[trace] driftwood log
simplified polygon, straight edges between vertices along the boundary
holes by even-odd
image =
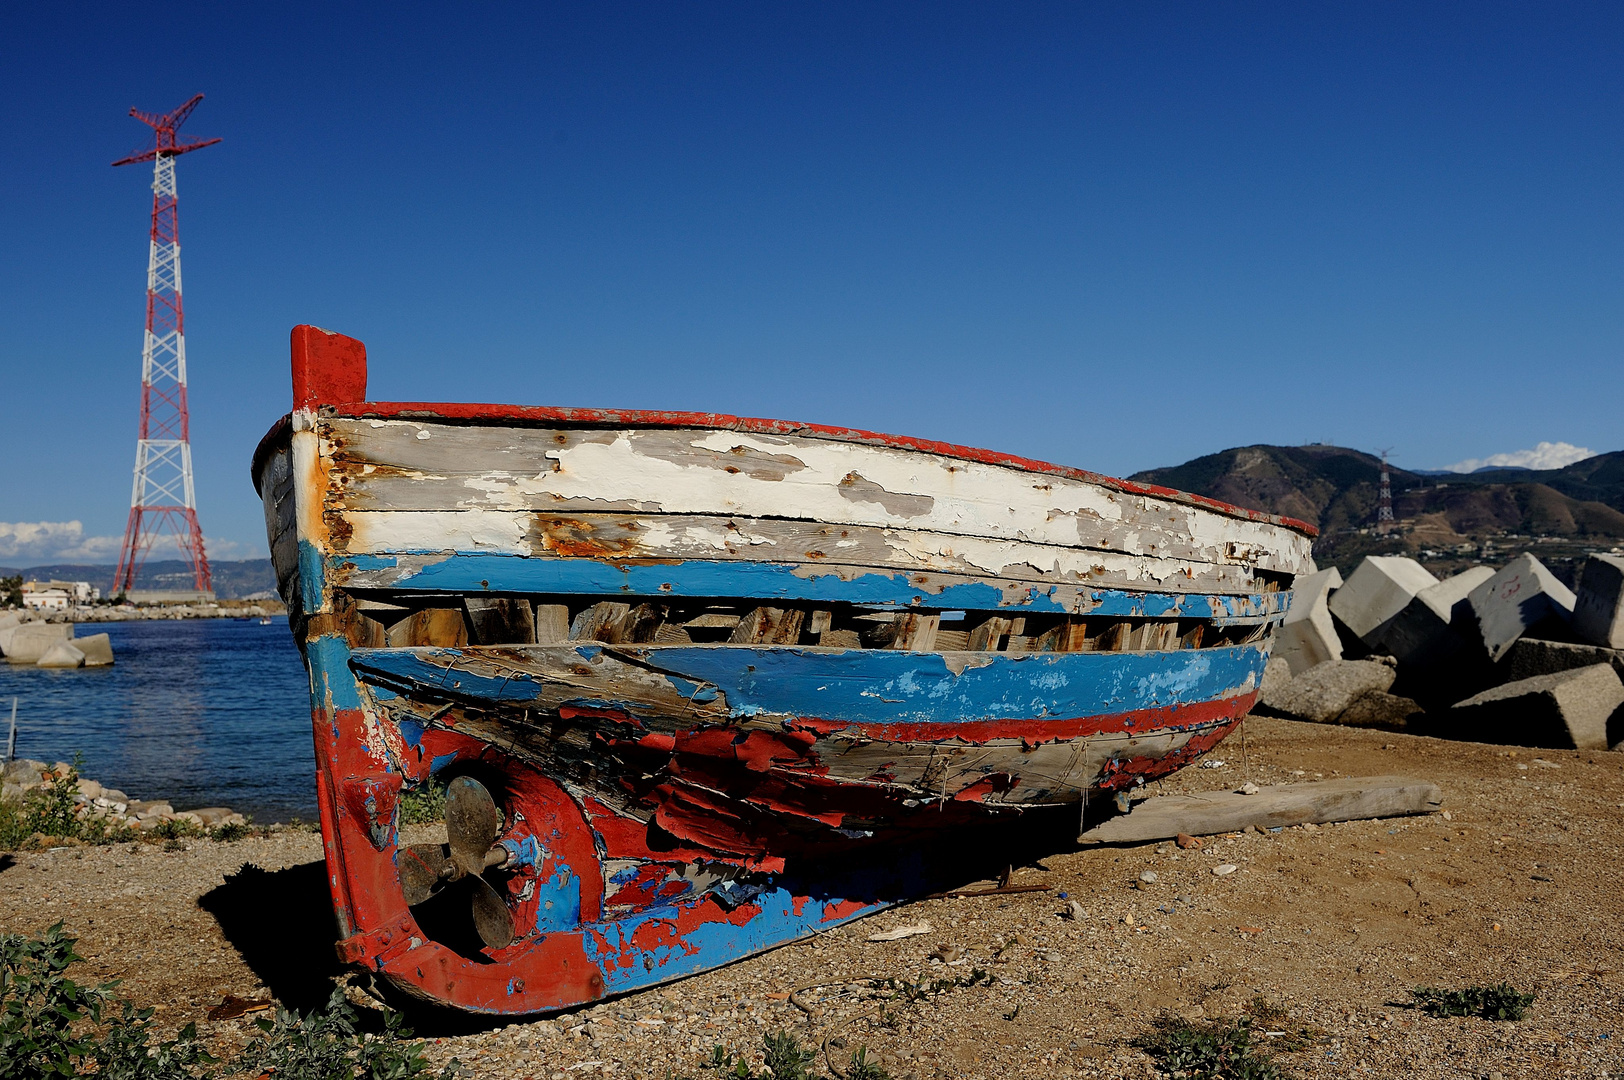
[[[1231,791],[1153,797],[1135,804],[1131,812],[1108,819],[1080,834],[1082,842],[1129,843],[1172,838],[1182,833],[1194,836],[1239,831],[1254,825],[1264,828],[1423,814],[1437,811],[1443,802],[1440,788],[1430,781],[1394,776],[1340,779],[1265,787],[1250,795]]]

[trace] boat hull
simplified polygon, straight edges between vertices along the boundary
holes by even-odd
[[[408,992],[473,1011],[519,1013],[556,1009],[689,974],[973,877],[1059,822],[1075,827],[1090,798],[1119,794],[1182,766],[1224,737],[1252,706],[1292,576],[1306,564],[1311,530],[1298,524],[1054,466],[892,437],[735,418],[366,403],[360,343],[302,326],[294,332],[295,410],[264,441],[254,463],[278,576],[310,672],[323,828],[345,957],[379,971]],[[433,926],[433,902],[410,904],[403,884],[400,798],[458,776],[491,792],[512,856],[489,877],[513,922],[514,940],[493,947]]]

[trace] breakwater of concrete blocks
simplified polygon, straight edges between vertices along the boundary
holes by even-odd
[[[1308,721],[1409,731],[1477,741],[1551,748],[1624,749],[1624,556],[1590,554],[1571,590],[1531,554],[1522,554],[1502,567],[1478,566],[1441,581],[1414,560],[1399,556],[1368,556],[1344,579],[1335,568],[1299,578],[1260,692],[1258,711]]]

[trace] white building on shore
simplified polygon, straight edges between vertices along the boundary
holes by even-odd
[[[24,581],[21,587],[23,604],[26,608],[46,612],[67,610],[71,606],[91,602],[100,598],[100,590],[83,581],[75,582],[50,580],[52,581]]]

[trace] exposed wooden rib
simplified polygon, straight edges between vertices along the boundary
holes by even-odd
[[[570,624],[568,605],[537,603],[534,608],[534,617],[535,639],[537,644],[560,644],[568,640],[570,635]]]
[[[893,649],[899,649],[915,651],[934,651],[937,647],[940,617],[934,614],[906,613],[896,621],[896,634],[889,647]]]
[[[457,608],[424,608],[388,627],[385,637],[388,647],[456,647],[468,644],[467,629],[462,609]]]
[[[750,613],[741,619],[729,638],[729,642],[735,644],[770,644],[783,645],[794,644],[798,640],[804,615],[801,610],[761,606],[754,608]]]
[[[569,640],[594,640],[613,642],[618,634],[622,621],[630,610],[630,604],[615,602],[599,602],[584,610],[576,616],[569,629]]]
[[[1011,620],[998,617],[989,617],[973,628],[969,633],[967,648],[971,651],[997,651],[1003,637],[1010,632]]]
[[[1126,620],[1120,620],[1105,629],[1098,637],[1099,645],[1099,651],[1112,652],[1128,651],[1132,647],[1131,643],[1132,627],[1130,622]]]
[[[464,600],[470,627],[470,643],[477,645],[532,644],[536,639],[536,628],[530,603],[526,599],[502,597],[468,597]]]
[[[714,612],[707,612],[687,621],[683,625],[687,630],[702,629],[726,629],[731,630],[739,625],[741,619],[740,615]]]

